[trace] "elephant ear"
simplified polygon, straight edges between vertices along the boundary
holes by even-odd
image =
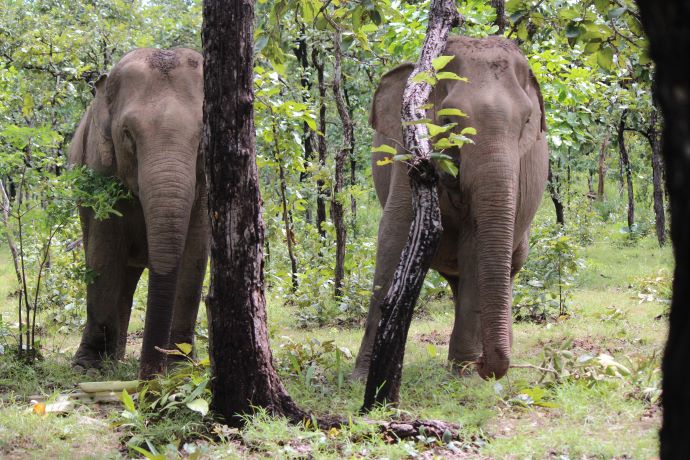
[[[540,88],[540,86],[532,70],[530,68],[529,75],[531,84],[533,85],[537,95],[540,107],[541,115],[541,130],[542,132],[546,131],[546,119],[544,105],[543,97]]]
[[[374,95],[369,119],[371,127],[388,138],[400,140],[402,136],[401,112],[402,100],[405,85],[409,76],[413,72],[414,65],[410,63],[406,63],[390,71],[383,76]]]
[[[73,165],[81,165],[85,164],[85,154],[89,129],[91,122],[91,107],[88,107],[79,124],[71,140],[69,148],[69,163]]]
[[[108,104],[106,91],[107,75],[103,75],[95,82],[95,89],[96,95],[90,109],[91,113],[91,123],[89,133],[91,144],[97,153],[102,167],[107,170],[113,166],[114,158],[114,151],[111,128],[111,116]]]

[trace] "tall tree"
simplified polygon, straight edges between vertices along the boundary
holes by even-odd
[[[624,177],[627,185],[628,204],[627,211],[627,216],[628,228],[631,232],[634,224],[634,208],[635,204],[632,174],[632,166],[631,166],[625,142],[626,121],[628,113],[628,109],[624,109],[621,116],[618,128],[617,138],[620,158],[621,178]]]
[[[264,230],[256,161],[253,98],[253,34],[254,0],[238,0],[231,2],[219,0],[205,0],[203,6],[204,83],[205,87],[203,148],[205,153],[207,177],[209,185],[209,210],[212,232],[211,255],[211,281],[207,303],[209,322],[209,347],[213,379],[211,384],[214,410],[223,415],[228,423],[236,426],[242,423],[241,415],[251,413],[255,407],[263,407],[275,414],[284,415],[293,420],[301,420],[306,416],[292,401],[279,379],[273,366],[267,331],[263,271],[263,250]]]
[[[648,0],[637,0],[640,10],[644,27],[649,39],[651,56],[657,64],[656,77],[658,97],[665,123],[663,138],[663,155],[666,167],[667,186],[670,200],[671,220],[671,234],[676,262],[670,317],[670,328],[662,365],[663,379],[663,422],[660,434],[660,455],[662,459],[675,459],[690,458],[690,441],[688,423],[690,412],[690,381],[687,377],[687,365],[690,360],[690,199],[690,156],[688,150],[690,143],[690,82],[685,61],[678,57],[690,55],[690,3],[683,0],[671,0],[663,2]]]
[[[408,238],[387,294],[381,304],[382,317],[377,331],[366,385],[363,410],[369,410],[376,404],[398,402],[405,346],[414,308],[425,277],[441,236],[441,218],[437,190],[438,177],[431,159],[431,148],[428,129],[425,124],[418,122],[426,117],[425,106],[433,88],[429,83],[414,78],[421,72],[432,73],[432,60],[440,55],[446,45],[447,37],[451,29],[460,22],[460,16],[453,0],[432,0],[426,36],[418,61],[408,79],[403,95],[401,118],[404,122],[403,135],[404,148],[412,154],[408,173],[411,179],[413,217]]]

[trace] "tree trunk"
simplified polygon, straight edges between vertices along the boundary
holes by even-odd
[[[506,22],[505,11],[505,0],[491,0],[491,6],[496,9],[496,18],[495,23],[498,27],[496,34],[502,36],[505,31]]]
[[[628,199],[628,209],[627,216],[628,228],[631,232],[634,224],[634,195],[633,186],[632,171],[627,150],[625,144],[625,139],[624,135],[625,131],[625,125],[628,112],[626,108],[622,113],[618,130],[618,141],[621,169],[621,175],[625,177],[627,185]]]
[[[308,61],[309,52],[307,43],[305,37],[305,27],[302,23],[300,26],[301,30],[296,46],[293,51],[301,67],[301,73],[300,82],[302,93],[302,102],[308,104],[310,99],[309,94],[311,87],[311,82],[308,77],[309,59]],[[304,151],[304,170],[300,174],[300,182],[304,182],[308,177],[308,169],[309,163],[312,159],[313,155],[313,133],[306,122],[303,122],[303,128],[302,140]],[[311,222],[311,210],[307,207],[307,222]]]
[[[690,381],[687,377],[687,368],[690,357],[690,202],[690,157],[687,153],[690,142],[690,84],[685,61],[678,57],[690,55],[690,3],[682,0],[671,0],[664,2],[649,0],[638,0],[643,24],[649,38],[651,56],[656,63],[656,81],[659,89],[658,96],[665,124],[663,136],[663,156],[665,164],[671,214],[671,236],[676,262],[670,317],[670,329],[662,366],[663,376],[663,421],[660,433],[660,458],[665,459],[690,458],[690,439],[688,435],[688,416],[690,412]]]
[[[600,150],[598,168],[598,177],[597,200],[603,200],[605,192],[605,187],[606,163],[606,157],[607,149],[610,137],[610,134],[607,132],[605,136]]]
[[[357,163],[356,158],[355,141],[354,130],[352,130],[350,141],[350,153],[349,157],[350,161],[350,187],[354,186],[356,183],[356,167]],[[356,212],[357,206],[354,194],[350,193],[351,217],[351,224],[353,237],[356,237]],[[353,117],[353,112],[347,88],[345,76],[343,74],[343,92],[349,117],[351,121]]]
[[[317,145],[319,168],[323,170],[325,166],[327,154],[326,135],[326,86],[324,76],[324,63],[319,60],[319,53],[317,47],[312,48],[312,63],[317,71],[317,77],[319,96],[319,121],[318,119],[319,132],[317,135]],[[317,228],[321,237],[325,239],[326,233],[323,225],[326,220],[326,201],[325,196],[327,193],[323,179],[317,179]]]
[[[263,271],[263,245],[264,235],[255,151],[255,136],[253,120],[253,30],[254,8],[252,0],[229,2],[218,0],[204,0],[203,8],[204,83],[205,87],[203,148],[205,153],[207,178],[209,185],[209,210],[211,225],[211,280],[207,302],[209,320],[209,348],[213,378],[211,382],[213,409],[225,417],[227,423],[237,426],[242,424],[242,415],[252,413],[256,407],[266,408],[273,413],[299,422],[307,416],[294,403],[285,390],[275,371],[269,346],[266,319]]]
[[[559,225],[564,225],[564,207],[560,195],[560,181],[558,180],[558,176],[552,173],[551,160],[549,160],[548,171],[548,176],[547,187],[549,191],[551,199],[554,205],[556,214],[556,220]]]
[[[653,197],[655,217],[656,234],[659,245],[663,247],[666,243],[666,234],[665,230],[666,224],[664,201],[662,170],[661,148],[657,123],[658,114],[655,102],[650,119],[650,124],[647,137],[650,144],[653,176]]]
[[[345,160],[350,154],[353,132],[352,123],[344,100],[341,87],[342,83],[342,68],[341,31],[338,25],[333,22],[331,24],[334,28],[334,51],[335,61],[333,83],[333,90],[338,112],[343,126],[343,144],[335,159],[335,174],[331,207],[331,214],[336,234],[336,254],[334,288],[335,297],[341,297],[344,277],[346,230],[342,192],[344,185],[344,166]]]
[[[297,274],[297,261],[294,252],[295,237],[294,235],[292,214],[288,208],[287,195],[287,190],[285,174],[285,168],[279,159],[279,172],[280,184],[281,200],[284,226],[286,235],[286,243],[291,266],[292,290],[294,293],[298,288],[299,286]]]
[[[442,230],[436,185],[438,178],[431,159],[431,147],[426,126],[420,123],[406,123],[403,129],[404,148],[413,155],[409,171],[411,182],[414,215],[407,242],[403,250],[389,289],[381,305],[382,316],[376,335],[362,409],[368,411],[377,404],[394,403],[398,401],[405,345],[414,307],[440,238]],[[420,57],[407,81],[403,96],[401,119],[408,122],[426,118],[426,111],[422,107],[426,104],[432,88],[428,83],[412,81],[419,72],[432,72],[431,61],[444,50],[449,30],[461,20],[453,0],[432,0],[427,31]]]

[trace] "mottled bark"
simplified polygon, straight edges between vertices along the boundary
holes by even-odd
[[[598,176],[597,199],[601,201],[604,197],[605,189],[606,163],[606,156],[610,135],[608,132],[605,136],[600,150],[598,164]]]
[[[344,277],[345,252],[346,240],[346,230],[342,192],[344,187],[344,166],[346,158],[351,154],[351,145],[353,133],[353,128],[343,95],[342,86],[342,65],[341,32],[339,26],[332,22],[334,29],[334,51],[335,61],[333,82],[332,86],[338,112],[343,128],[343,144],[335,158],[335,173],[331,206],[331,214],[336,234],[336,254],[334,288],[334,294],[337,298],[342,295],[342,288]]]
[[[503,35],[505,31],[506,24],[505,9],[505,0],[491,0],[491,6],[496,9],[496,15],[495,24],[499,27],[495,35]]]
[[[690,381],[687,377],[687,368],[690,357],[690,202],[690,154],[690,81],[688,77],[686,60],[678,57],[690,55],[690,3],[682,0],[671,0],[664,2],[648,0],[638,0],[643,24],[649,38],[651,56],[656,63],[656,81],[658,88],[658,99],[665,122],[662,151],[665,167],[671,214],[671,236],[676,261],[670,317],[670,328],[662,365],[663,379],[663,421],[660,433],[660,458],[665,459],[690,458],[690,443],[688,419],[690,412]]]
[[[627,216],[628,227],[631,232],[634,222],[634,214],[635,210],[634,195],[632,173],[632,169],[630,164],[629,157],[625,143],[625,128],[628,111],[626,108],[622,113],[618,129],[618,135],[617,137],[619,150],[620,160],[621,176],[626,178],[625,179],[627,186],[628,203]]]
[[[403,131],[404,148],[412,154],[409,172],[411,183],[414,215],[407,242],[403,250],[389,289],[381,305],[382,316],[377,332],[371,359],[362,410],[367,411],[377,404],[394,403],[398,401],[405,345],[414,307],[442,232],[440,211],[436,186],[438,178],[430,157],[431,149],[427,127],[423,123],[405,124]],[[422,107],[427,103],[432,87],[425,82],[413,83],[414,76],[421,72],[432,72],[431,61],[445,49],[448,34],[452,27],[461,21],[453,0],[432,0],[426,37],[419,59],[407,82],[403,95],[401,120],[409,122],[426,118],[426,112]]]
[[[319,97],[319,106],[318,129],[316,148],[317,146],[319,168],[324,169],[327,155],[326,132],[326,85],[324,77],[324,62],[319,60],[319,54],[318,50],[315,46],[312,50],[312,63],[317,72],[317,77]],[[326,233],[323,225],[326,220],[326,196],[327,192],[323,179],[317,179],[317,218],[316,222],[318,231],[321,237],[325,239]]]
[[[310,99],[309,95],[311,88],[311,82],[308,76],[309,60],[309,50],[305,35],[305,27],[301,23],[300,35],[293,51],[300,65],[301,69],[300,83],[302,92],[302,102],[308,104]],[[304,170],[300,174],[300,182],[304,182],[309,177],[308,167],[313,157],[313,137],[314,133],[306,122],[303,122],[303,127],[302,140],[304,151]],[[311,222],[311,210],[307,208],[306,213],[307,221]]]
[[[203,148],[205,152],[212,240],[211,247],[211,280],[207,302],[209,329],[209,348],[213,378],[211,382],[213,409],[224,417],[229,425],[242,425],[241,415],[252,413],[256,407],[266,408],[273,414],[286,416],[293,421],[302,421],[307,415],[297,407],[285,390],[273,366],[266,323],[263,270],[263,246],[264,234],[255,150],[255,136],[253,120],[253,29],[254,9],[253,0],[239,0],[232,2],[205,0],[203,6],[204,83],[205,87]]]
[[[356,166],[357,166],[355,145],[356,141],[354,132],[354,128],[351,133],[350,142],[350,153],[349,157],[350,163],[350,178],[349,185],[353,187],[356,183]],[[351,218],[352,233],[354,238],[356,235],[357,226],[356,223],[356,212],[357,204],[354,196],[351,192],[350,196]],[[343,90],[344,98],[350,120],[353,118],[353,112],[347,88],[345,75],[343,75]]]

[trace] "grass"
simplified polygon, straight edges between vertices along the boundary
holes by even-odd
[[[630,377],[606,377],[601,381],[569,378],[557,383],[539,383],[543,373],[531,368],[514,368],[499,385],[474,377],[458,378],[446,365],[447,342],[454,314],[449,298],[430,301],[426,314],[413,322],[407,346],[399,411],[380,409],[372,418],[400,416],[443,420],[460,424],[462,439],[450,447],[421,440],[390,444],[369,425],[360,422],[328,433],[293,425],[258,412],[241,432],[220,432],[220,442],[201,441],[175,444],[184,455],[217,458],[302,458],[310,456],[317,458],[369,457],[408,458],[426,451],[428,456],[467,458],[651,458],[658,455],[657,433],[660,421],[659,407],[640,396],[645,385]],[[573,340],[570,349],[576,356],[606,354],[629,367],[648,361],[657,366],[666,333],[665,302],[640,296],[646,285],[662,277],[661,285],[671,278],[672,258],[670,248],[659,249],[653,237],[643,237],[632,245],[614,224],[597,224],[595,242],[580,251],[585,264],[572,291],[570,317],[547,324],[519,323],[514,325],[513,363],[539,365],[546,347],[557,347],[566,339]],[[81,406],[66,416],[32,414],[27,396],[68,390],[84,377],[70,370],[68,361],[79,339],[78,333],[63,337],[44,336],[44,360],[32,368],[12,361],[7,353],[0,357],[0,457],[27,458],[55,457],[60,458],[119,458],[127,453],[121,433],[108,422],[121,408]],[[301,406],[320,414],[356,415],[363,399],[363,384],[345,379],[353,367],[353,358],[336,367],[334,352],[317,352],[313,378],[289,370],[290,344],[306,344],[309,340],[330,341],[356,352],[362,330],[328,327],[304,330],[296,327],[296,312],[268,293],[268,313],[273,354],[289,392]],[[14,272],[6,249],[0,252],[0,313],[5,323],[14,322]],[[101,379],[128,379],[136,376],[136,342],[124,363],[114,364]],[[515,402],[524,388],[542,387],[550,407]],[[136,313],[131,333],[143,326]]]

